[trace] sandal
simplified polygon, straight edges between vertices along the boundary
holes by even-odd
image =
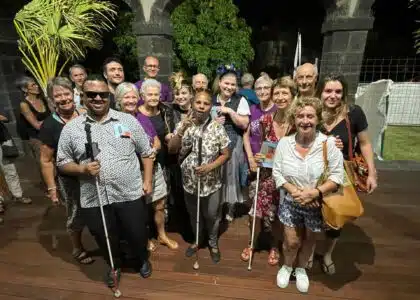
[[[270,250],[268,257],[268,264],[272,266],[274,266],[278,265],[279,261],[279,254],[278,250],[273,248],[273,249]]]
[[[174,250],[178,249],[178,243],[176,241],[172,240],[167,237],[164,238],[158,237],[158,242],[163,245],[166,245],[169,249]]]
[[[157,248],[156,244],[151,240],[150,241],[149,239],[147,248],[149,252],[154,252]]]
[[[244,248],[241,254],[241,260],[245,262],[248,262],[251,256],[252,252],[252,251],[251,247],[248,247]]]
[[[321,263],[321,264],[323,272],[328,275],[334,275],[336,272],[335,266],[334,262],[331,262],[331,263],[327,265],[323,260]]]
[[[73,257],[81,264],[86,265],[92,264],[94,261],[94,259],[90,256],[88,254],[85,250],[81,249],[83,250],[77,250],[77,251],[73,253]]]

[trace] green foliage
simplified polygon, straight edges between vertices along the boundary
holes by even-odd
[[[246,23],[244,19],[238,17],[239,9],[233,4],[232,0],[210,0],[206,1],[198,0],[185,0],[172,13],[171,18],[174,30],[175,52],[177,56],[176,60],[179,66],[186,68],[186,72],[189,74],[200,72],[206,74],[210,79],[219,64],[233,63],[242,70],[246,70],[249,62],[254,59],[254,51],[251,44],[251,29]]]
[[[127,80],[133,81],[138,80],[139,74],[138,70],[137,51],[136,37],[135,36],[132,29],[132,23],[134,19],[134,13],[130,11],[122,11],[119,12],[117,24],[118,24],[113,40],[117,47],[117,53],[124,65],[124,69]]]
[[[415,46],[414,46],[417,50],[417,54],[420,54],[420,26],[418,29],[414,31],[413,36],[414,34]],[[410,0],[410,7],[414,8],[417,12],[420,12],[420,0]],[[416,20],[417,23],[420,24],[420,20]]]
[[[22,62],[35,78],[45,94],[48,80],[60,74],[65,66],[69,61],[84,58],[89,48],[98,49],[102,48],[102,33],[113,28],[113,21],[116,14],[115,6],[107,1],[83,0],[32,0],[17,13],[14,19],[14,25],[19,37],[18,42],[19,50],[22,55]],[[64,62],[60,67],[60,60]]]

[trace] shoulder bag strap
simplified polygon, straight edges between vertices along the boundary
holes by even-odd
[[[348,151],[349,159],[352,160],[353,160],[354,157],[353,152],[353,141],[351,131],[350,122],[348,116],[348,114],[347,113],[345,119],[348,136]]]
[[[324,166],[324,172],[328,171],[329,165],[327,149],[327,141],[324,141],[322,146]]]

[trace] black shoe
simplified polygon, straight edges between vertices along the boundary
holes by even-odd
[[[191,257],[196,254],[196,253],[198,250],[198,246],[197,246],[194,244],[191,245],[187,248],[185,253],[186,257]]]
[[[210,255],[213,262],[217,264],[220,260],[221,258],[221,254],[219,249],[217,248],[215,248],[209,247]]]
[[[105,276],[105,283],[106,283],[108,287],[112,288],[116,286],[115,282],[114,280],[116,279],[117,280],[117,284],[118,286],[121,278],[121,269],[119,269],[119,268],[115,270],[116,274],[115,273],[116,277],[115,279],[114,276],[113,271],[111,270],[107,271],[106,275]]]
[[[139,272],[140,274],[143,278],[147,278],[151,276],[152,274],[152,267],[151,263],[147,260],[145,261],[144,261],[140,268]]]

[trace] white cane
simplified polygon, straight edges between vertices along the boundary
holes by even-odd
[[[195,242],[197,246],[196,253],[196,260],[193,266],[194,271],[199,269],[198,247],[199,243],[199,233],[200,207],[200,192],[201,180],[199,176],[198,180],[198,184],[197,201],[196,221],[196,240]]]
[[[102,221],[105,236],[110,263],[112,275],[114,282],[114,286],[110,287],[114,293],[114,297],[119,298],[122,294],[118,287],[117,271],[115,269],[112,252],[109,238],[107,226],[103,207],[103,203],[100,190],[99,181],[99,174],[95,177],[95,181],[100,210]],[[85,128],[87,140],[88,144],[90,148],[90,153],[91,162],[95,160],[93,152],[91,135],[90,124],[86,123]]]
[[[254,247],[255,226],[256,224],[256,213],[258,194],[259,183],[260,171],[260,167],[257,168],[256,188],[254,199],[253,208],[253,218],[251,236],[250,255],[248,267],[248,271],[251,271],[252,269],[252,262]]]

